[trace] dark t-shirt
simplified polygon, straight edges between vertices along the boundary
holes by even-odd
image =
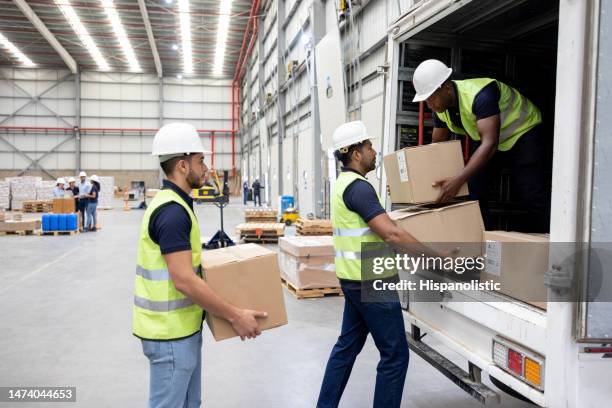
[[[92,182],[92,186],[90,191],[90,195],[91,194],[96,196],[93,198],[89,198],[89,203],[93,203],[96,204],[98,203],[99,193],[99,188],[95,182]]]
[[[379,202],[378,197],[372,185],[366,181],[358,179],[352,182],[345,190],[343,194],[343,199],[345,204],[348,209],[355,212],[360,215],[366,223],[368,222],[385,211]],[[343,168],[343,171],[354,171],[350,169]]]
[[[483,119],[500,113],[499,107],[500,91],[497,83],[493,81],[478,92],[474,100],[472,107],[472,111],[477,120]],[[462,124],[458,107],[450,107],[448,110],[450,118],[455,125],[463,129],[463,124]],[[432,116],[434,123],[434,127],[439,128],[447,128],[448,126],[434,112]],[[455,93],[457,94],[457,89],[455,84]]]
[[[190,236],[192,223],[189,215],[183,206],[174,202],[170,202],[156,210],[150,219],[149,226],[149,235],[154,242],[159,245],[162,254],[167,254],[180,251],[191,250]],[[173,189],[193,210],[193,201],[190,196],[173,183],[165,179],[163,185],[163,189]]]

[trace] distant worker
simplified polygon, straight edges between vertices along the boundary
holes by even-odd
[[[53,194],[55,198],[63,198],[64,196],[64,192],[65,180],[62,178],[58,178],[56,181],[56,185],[53,190]]]
[[[523,210],[527,213],[522,225],[516,228],[525,232],[548,232],[550,221],[550,184],[547,177],[545,141],[540,129],[542,120],[540,110],[530,101],[516,90],[500,81],[489,78],[478,78],[463,80],[450,80],[452,69],[434,58],[422,62],[414,71],[413,82],[416,92],[413,102],[425,101],[433,113],[434,128],[432,138],[433,143],[448,140],[450,132],[459,135],[467,135],[479,145],[462,171],[454,177],[437,181],[434,185],[441,189],[436,202],[446,202],[452,199],[464,183],[468,182],[471,195],[479,201],[487,227],[492,227],[488,209],[488,181],[503,164],[511,169],[511,191],[515,193]]]
[[[100,187],[100,181],[98,175],[92,175],[90,179],[91,183],[91,188],[90,193],[88,196],[87,214],[86,231],[97,231],[97,210]]]
[[[258,205],[261,206],[261,189],[262,187],[258,179],[255,179],[255,180],[252,186],[253,190],[253,196],[254,206]]]
[[[342,164],[342,170],[332,187],[331,196],[331,217],[335,255],[335,270],[344,294],[344,309],[340,334],[328,360],[316,408],[337,408],[357,357],[370,333],[380,354],[376,378],[373,407],[400,408],[409,359],[409,353],[402,311],[397,292],[392,292],[393,299],[364,299],[362,290],[372,278],[362,275],[362,243],[419,244],[414,237],[395,224],[387,214],[375,189],[364,176],[376,168],[376,151],[372,148],[371,137],[362,121],[344,123],[333,132],[334,155]],[[397,271],[393,270],[379,278],[397,280]]]
[[[81,171],[79,175],[80,181],[77,186],[79,191],[78,202],[78,206],[77,210],[80,214],[81,218],[81,231],[85,231],[85,226],[87,209],[89,201],[89,196],[91,189],[91,183],[87,179],[87,175],[85,171]]]
[[[246,180],[243,183],[243,204],[245,205],[247,204],[249,188],[248,183]]]
[[[207,167],[204,163],[204,150],[197,131],[193,125],[181,123],[174,123],[163,126],[156,134],[153,141],[153,155],[159,157],[159,162],[166,177],[163,181],[163,188],[154,197],[143,216],[138,246],[133,313],[133,334],[141,339],[143,352],[149,360],[149,407],[201,407],[201,359],[203,310],[228,321],[241,339],[254,338],[260,334],[257,319],[267,317],[265,312],[241,309],[230,304],[218,295],[202,278],[201,264],[202,246],[198,221],[194,212],[191,191],[202,186]]]

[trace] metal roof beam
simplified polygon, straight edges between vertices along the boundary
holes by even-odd
[[[69,69],[75,75],[78,71],[78,66],[76,62],[45,25],[29,6],[25,0],[13,0],[13,1],[25,16],[57,52],[61,57]]]
[[[146,31],[149,43],[153,56],[158,77],[161,78],[163,74],[161,62],[157,48],[155,42],[155,40],[151,26],[146,5],[144,0],[138,0],[138,2]]]

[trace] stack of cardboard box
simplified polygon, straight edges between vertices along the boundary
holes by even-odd
[[[279,239],[279,261],[281,272],[281,277],[289,283],[296,289],[335,288],[341,287],[335,273],[333,238],[330,236],[294,236],[292,237],[283,237]]]
[[[0,181],[0,210],[5,210],[10,208],[10,183],[7,181]]]
[[[32,232],[41,228],[41,220],[37,219],[21,220],[21,213],[10,214],[0,211],[0,232],[5,233]]]
[[[53,201],[53,213],[58,214],[62,214],[73,213],[76,211],[75,206],[75,198],[54,198]]]
[[[458,256],[485,256],[485,267],[480,276],[481,281],[490,280],[500,283],[500,292],[511,297],[544,309],[546,308],[546,289],[544,285],[544,274],[548,266],[548,236],[541,234],[528,234],[515,232],[485,231],[480,209],[477,201],[457,201],[442,205],[433,204],[439,193],[439,189],[432,184],[436,181],[459,174],[464,165],[460,142],[453,141],[406,148],[383,157],[384,165],[392,204],[412,204],[407,208],[393,211],[388,214],[396,223],[420,241],[426,243],[435,248],[435,243],[457,243],[460,248]],[[456,196],[464,196],[468,194],[467,186],[463,185]]]

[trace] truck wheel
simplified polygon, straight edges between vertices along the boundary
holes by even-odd
[[[530,400],[524,396],[520,394],[502,382],[498,380],[490,375],[489,374],[489,378],[494,385],[499,389],[505,393],[513,397],[522,401],[527,402],[535,406],[538,406]]]

